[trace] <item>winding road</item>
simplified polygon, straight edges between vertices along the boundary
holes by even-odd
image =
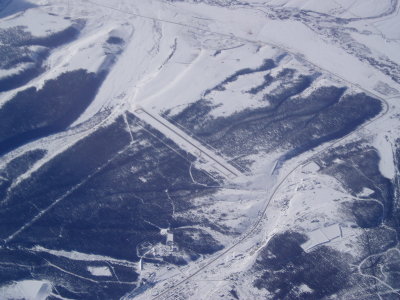
[[[263,221],[272,202],[279,191],[289,177],[289,176],[324,152],[329,148],[334,146],[340,143],[347,138],[361,131],[362,129],[384,117],[389,111],[389,104],[384,98],[364,88],[358,84],[350,81],[337,74],[318,65],[307,59],[302,56],[303,61],[322,73],[329,74],[334,77],[339,79],[350,86],[355,87],[367,94],[382,101],[383,108],[382,112],[376,117],[365,123],[352,132],[330,143],[325,144],[324,147],[315,153],[310,157],[299,163],[290,170],[277,183],[269,196],[266,200],[264,206],[260,211],[257,219],[253,224],[250,230],[243,234],[238,240],[215,256],[209,258],[207,262],[198,269],[158,294],[152,299],[159,299],[167,295],[175,290],[212,266],[214,263],[230,254],[236,248],[260,229]],[[247,43],[259,45],[263,45],[275,47],[296,57],[301,56],[301,54],[277,44],[266,41],[241,37],[231,34],[211,30],[191,25],[173,21],[121,10],[117,8],[101,4],[90,0],[85,0],[90,4],[138,17],[160,22],[171,24],[218,35],[222,37],[234,39],[243,43]],[[306,153],[309,153],[314,150],[311,150]]]

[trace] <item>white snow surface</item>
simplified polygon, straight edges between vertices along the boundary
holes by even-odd
[[[300,246],[306,251],[308,251],[319,245],[325,244],[341,236],[341,230],[339,224],[336,224],[320,228],[314,231],[307,233],[309,240],[305,243]]]
[[[20,281],[1,287],[0,288],[0,295],[1,299],[8,300],[18,299],[31,300],[45,300],[51,293],[52,288],[51,287],[51,283],[47,281],[29,280],[23,280],[25,281]]]
[[[23,27],[34,36],[39,37],[48,35],[55,32],[60,31],[68,27],[72,24],[70,20],[64,19],[57,16],[48,14],[47,12],[39,8],[31,8],[17,15],[13,15],[7,18],[2,19],[0,23],[0,29],[6,29],[18,26],[22,26]],[[32,20],[36,20],[33,23]]]
[[[349,86],[349,92],[362,91],[376,95],[389,102],[389,114],[340,142],[344,143],[372,137],[372,143],[380,155],[379,167],[382,174],[392,180],[396,173],[393,154],[393,146],[400,134],[398,116],[400,111],[398,93],[394,92],[389,95],[375,88],[381,85],[400,91],[400,85],[390,77],[348,51],[333,39],[319,34],[303,23],[290,17],[282,20],[266,16],[270,7],[314,11],[348,19],[363,18],[348,25],[358,31],[350,36],[368,48],[377,59],[386,56],[400,64],[399,21],[398,6],[394,13],[386,15],[390,8],[390,1],[356,0],[248,0],[249,5],[225,7],[190,1],[122,0],[65,1],[29,0],[38,6],[10,17],[0,24],[0,29],[23,24],[33,34],[38,36],[63,29],[72,22],[62,18],[83,19],[87,22],[78,40],[54,50],[46,63],[47,71],[27,85],[12,92],[0,94],[0,103],[5,103],[18,91],[30,86],[41,87],[46,80],[54,78],[64,72],[82,68],[92,71],[98,71],[106,57],[104,46],[109,36],[119,36],[125,40],[123,50],[93,102],[68,131],[30,143],[3,157],[0,166],[27,151],[38,148],[47,149],[48,153],[29,170],[18,178],[11,188],[30,177],[34,172],[57,155],[100,127],[109,124],[116,118],[127,112],[136,113],[141,107],[158,118],[169,109],[176,113],[203,97],[217,106],[212,112],[213,117],[226,116],[251,108],[270,105],[257,95],[250,95],[245,92],[261,83],[259,78],[269,72],[273,74],[285,67],[293,67],[301,74],[309,74],[315,71],[323,73],[303,95],[307,95],[321,85]],[[221,188],[213,196],[196,199],[191,210],[176,213],[176,217],[189,217],[197,214],[213,223],[226,226],[241,233],[248,232],[261,216],[261,221],[255,231],[225,255],[217,259],[206,271],[189,280],[184,292],[191,295],[191,299],[218,299],[219,291],[228,290],[231,276],[250,269],[263,245],[277,233],[292,229],[308,234],[310,238],[305,250],[324,243],[343,252],[356,253],[359,249],[348,246],[356,243],[361,232],[351,227],[353,220],[344,219],[340,212],[340,204],[352,198],[334,178],[318,173],[319,167],[316,163],[307,161],[315,153],[330,147],[323,145],[286,163],[278,175],[272,173],[280,153],[252,155],[249,159],[255,160],[249,175],[237,173],[235,178],[229,178],[229,173],[209,161],[197,164],[210,173],[213,168],[226,177],[226,181],[237,184],[236,188]],[[163,285],[173,284],[200,269],[219,253],[180,268],[154,268],[146,265],[149,275],[165,281],[141,295],[137,299],[148,299],[164,290]],[[242,68],[258,68],[265,59],[275,59],[284,52],[288,54],[273,70],[241,77],[237,81],[227,84],[225,91],[215,91],[205,96],[206,91]],[[32,299],[46,282],[36,281],[22,281],[0,288],[0,293],[8,297]],[[135,267],[132,263],[101,256],[73,251],[52,250],[37,246],[31,251],[44,252],[75,260],[94,261],[110,261]],[[196,147],[188,146],[193,139],[177,129],[171,130],[149,118],[143,118],[190,153],[200,156]],[[261,291],[251,289],[250,277],[238,279],[238,292],[245,299],[265,298]],[[240,241],[240,237],[233,238],[207,228],[208,232],[228,247]],[[109,267],[88,267],[93,276],[112,276]],[[233,165],[228,166],[225,156],[215,155],[216,160],[233,172],[238,172]],[[213,153],[200,140],[194,143],[205,153]],[[105,119],[93,119],[98,112],[110,112]],[[368,197],[372,190],[365,189],[357,197]],[[151,250],[167,251],[163,245],[156,245]],[[271,199],[266,212],[262,214],[267,199]],[[265,91],[272,92],[276,86],[270,86]],[[221,213],[227,213],[227,218],[221,218]],[[202,215],[196,210],[201,207]]]
[[[94,276],[109,277],[113,276],[112,275],[110,268],[106,266],[98,267],[100,266],[88,266],[87,268],[90,273]]]
[[[395,163],[393,153],[393,147],[387,135],[386,136],[382,133],[378,133],[375,139],[373,144],[376,149],[378,150],[380,158],[379,165],[380,172],[386,177],[389,179],[394,179],[394,178],[396,174],[395,167]]]
[[[283,0],[273,0],[268,3],[274,5],[283,5],[286,7],[291,7],[304,10],[309,10],[324,13],[330,14],[346,18],[363,17],[369,17],[377,15],[382,14],[390,8],[391,4],[390,0],[377,1],[373,0],[329,0],[325,1],[313,0]]]
[[[75,251],[55,250],[45,248],[41,246],[36,246],[28,250],[38,252],[43,252],[48,253],[52,255],[63,257],[73,260],[82,261],[107,261],[115,263],[124,265],[133,266],[134,264],[128,261],[124,260],[119,260],[111,257],[93,254],[84,253]]]

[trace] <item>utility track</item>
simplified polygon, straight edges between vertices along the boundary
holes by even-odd
[[[235,248],[242,243],[256,232],[261,224],[271,203],[274,199],[277,193],[290,175],[310,161],[314,159],[324,152],[329,148],[334,146],[340,143],[348,137],[357,133],[367,126],[377,121],[386,115],[389,110],[389,105],[387,101],[381,97],[355,83],[351,82],[339,75],[328,70],[327,70],[303,57],[302,58],[303,61],[324,73],[329,74],[339,79],[350,86],[356,87],[361,91],[371,96],[380,100],[383,104],[384,108],[380,115],[362,125],[352,132],[333,142],[326,144],[324,148],[320,150],[291,169],[277,184],[268,198],[264,207],[260,212],[258,218],[254,223],[250,230],[242,235],[236,242],[224,250],[216,256],[211,258],[207,263],[194,272],[175,284],[154,297],[152,299],[159,299],[186,283],[209,267],[215,262],[229,253]],[[123,13],[160,22],[172,24],[218,35],[230,38],[247,43],[259,45],[265,45],[275,47],[296,57],[298,56],[298,54],[283,46],[274,43],[258,40],[239,37],[232,34],[228,34],[186,24],[139,14],[125,11],[112,7],[97,3],[93,1],[87,0],[91,4]]]

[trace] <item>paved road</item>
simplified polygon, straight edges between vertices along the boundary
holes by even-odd
[[[253,235],[261,224],[265,216],[270,205],[280,188],[285,183],[289,176],[302,167],[317,157],[325,151],[339,143],[348,137],[358,132],[368,125],[380,119],[388,113],[388,109],[389,107],[385,99],[381,99],[385,107],[383,112],[377,117],[361,126],[357,129],[349,134],[337,140],[332,143],[328,143],[324,149],[322,149],[309,158],[302,162],[297,165],[292,169],[278,182],[269,198],[267,199],[266,204],[259,214],[258,213],[259,217],[252,226],[251,230],[242,235],[238,241],[232,245],[227,248],[217,256],[213,258],[203,266],[185,278],[174,285],[153,298],[154,299],[158,299],[166,295],[191,279],[212,265],[216,261],[225,256],[229,253],[235,248]]]
[[[270,205],[278,191],[290,175],[310,161],[314,159],[328,148],[332,147],[341,142],[348,137],[355,134],[370,124],[384,117],[389,112],[389,105],[385,99],[355,83],[351,82],[339,75],[327,70],[303,57],[302,58],[304,61],[311,65],[316,69],[340,79],[349,85],[355,87],[369,95],[380,100],[383,104],[384,108],[381,114],[358,128],[347,135],[330,143],[326,144],[324,148],[317,152],[309,158],[295,166],[278,182],[270,196],[266,201],[264,208],[259,212],[259,217],[254,223],[251,229],[245,233],[233,244],[224,250],[215,257],[211,258],[206,264],[188,276],[154,297],[153,299],[158,299],[166,295],[190,280],[203,271],[208,268],[215,262],[225,256],[255,233],[262,222]],[[172,21],[120,10],[116,8],[101,4],[88,0],[89,3],[123,13],[147,19],[176,25],[211,33],[230,38],[247,43],[271,46],[282,50],[296,57],[300,55],[291,50],[284,47],[284,46],[261,40],[255,40],[236,36],[233,34],[227,34],[222,32],[218,32],[187,24]]]

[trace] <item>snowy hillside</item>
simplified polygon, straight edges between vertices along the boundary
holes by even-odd
[[[400,299],[399,193],[400,127],[400,3],[396,0],[99,0],[12,0],[0,3],[0,299],[386,299]]]

